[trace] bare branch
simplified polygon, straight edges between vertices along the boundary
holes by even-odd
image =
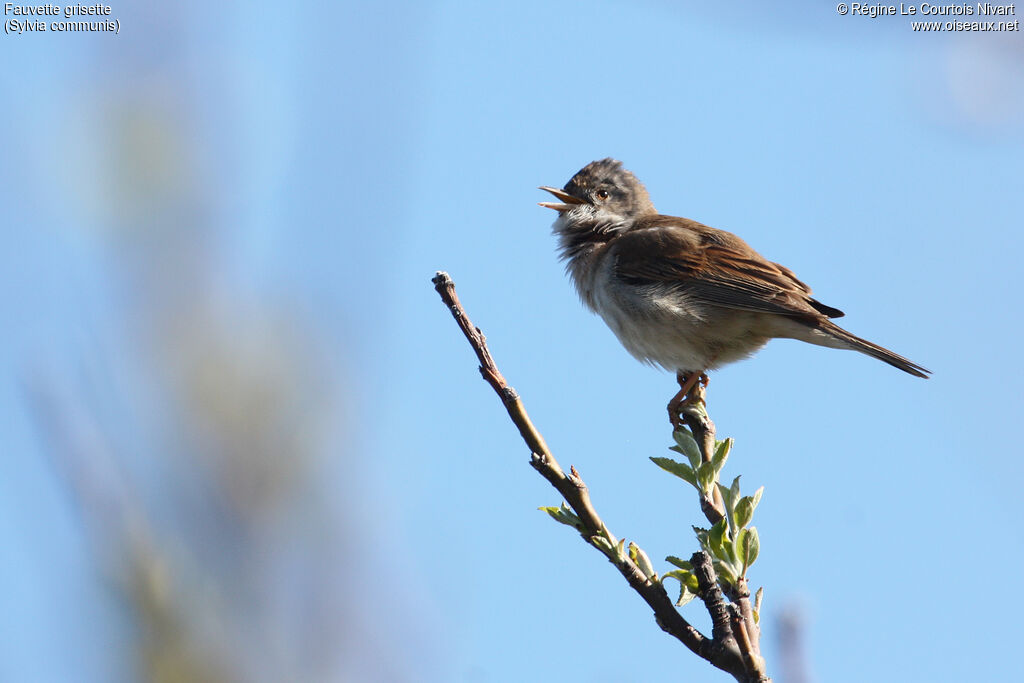
[[[483,377],[492,387],[504,404],[513,422],[519,430],[522,437],[532,452],[542,456],[551,456],[550,450],[542,436],[532,423],[516,391],[509,386],[495,364],[486,343],[486,339],[481,330],[473,325],[457,297],[453,280],[446,272],[438,271],[432,280],[439,295],[450,311],[476,354],[480,363],[479,369]],[[550,458],[559,475],[564,476],[554,459]]]

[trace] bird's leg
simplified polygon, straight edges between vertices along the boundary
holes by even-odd
[[[680,389],[669,402],[667,408],[671,423],[674,429],[678,429],[682,424],[680,417],[680,413],[686,402],[688,395],[699,379],[706,388],[708,381],[707,375],[701,372],[695,371],[686,376],[681,372],[677,372],[677,381],[680,385]]]

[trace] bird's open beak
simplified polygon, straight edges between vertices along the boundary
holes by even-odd
[[[565,203],[547,202],[539,202],[538,205],[547,208],[561,212],[569,210],[572,206],[584,203],[584,200],[578,198],[571,195],[560,189],[546,186],[541,186],[538,188],[548,192]]]

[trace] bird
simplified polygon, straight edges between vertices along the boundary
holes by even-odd
[[[928,378],[930,370],[883,347],[852,334],[831,321],[845,313],[813,298],[811,289],[788,268],[763,257],[738,236],[687,218],[658,214],[644,185],[616,159],[606,158],[585,165],[561,188],[540,186],[560,201],[538,203],[559,213],[551,229],[557,237],[560,256],[584,305],[602,318],[628,352],[640,361],[674,372],[680,388],[667,405],[671,423],[678,428],[680,411],[699,378],[706,385],[708,371],[751,356],[773,338],[790,338],[826,347],[859,351],[917,377]]]

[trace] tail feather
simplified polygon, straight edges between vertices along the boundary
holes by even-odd
[[[818,329],[843,343],[849,348],[863,353],[886,363],[912,375],[927,379],[931,371],[887,349],[850,333],[829,321],[823,321],[818,327]]]

